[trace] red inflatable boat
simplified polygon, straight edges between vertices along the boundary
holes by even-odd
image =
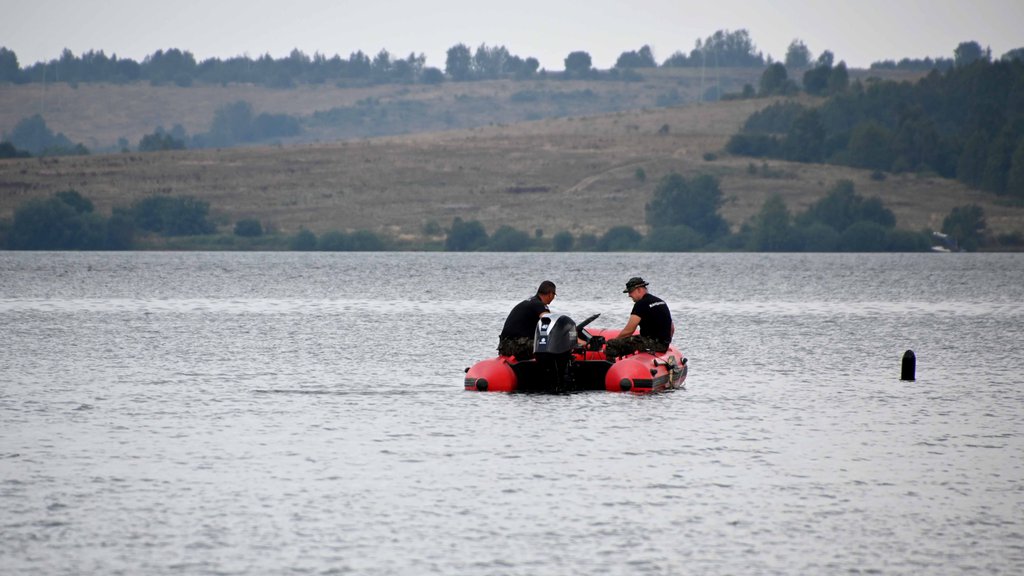
[[[569,392],[587,390],[604,390],[618,392],[648,393],[683,387],[688,371],[687,360],[673,345],[664,353],[643,351],[615,359],[605,358],[604,342],[617,335],[617,330],[599,329],[587,330],[586,326],[599,316],[592,316],[577,326],[568,316],[553,314],[541,318],[538,322],[534,339],[534,358],[518,361],[513,356],[503,356],[481,361],[466,370],[465,389],[473,391],[508,392]]]

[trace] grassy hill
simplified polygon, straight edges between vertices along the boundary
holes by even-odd
[[[799,211],[824,194],[839,178],[854,180],[858,194],[881,197],[904,229],[938,228],[953,207],[974,202],[982,206],[995,233],[1024,232],[1024,208],[996,204],[997,198],[936,177],[897,174],[875,181],[868,172],[845,167],[757,161],[724,153],[723,147],[751,113],[771,103],[768,99],[696,104],[710,81],[697,70],[649,73],[641,83],[559,81],[448,83],[437,86],[315,87],[281,90],[246,87],[50,86],[43,112],[31,93],[38,85],[0,87],[0,129],[8,130],[22,117],[41,111],[52,129],[94,148],[124,137],[133,142],[159,125],[183,124],[189,132],[202,131],[218,107],[241,99],[251,102],[255,111],[304,115],[363,102],[422,101],[425,105],[403,122],[394,124],[403,134],[370,138],[350,134],[341,142],[335,125],[274,146],[156,153],[113,153],[88,156],[0,161],[0,217],[9,218],[23,201],[72,188],[93,200],[101,213],[152,194],[192,195],[209,202],[223,224],[254,217],[282,232],[368,229],[417,238],[429,221],[445,226],[455,217],[480,220],[490,232],[504,224],[549,236],[562,230],[600,234],[614,225],[631,225],[644,232],[644,207],[660,177],[673,171],[686,175],[708,172],[719,177],[727,201],[722,213],[735,229],[755,214],[769,195],[780,193],[792,211]],[[436,128],[437,113],[453,119],[444,131]],[[727,77],[732,86],[753,80],[737,74]],[[552,94],[587,94],[580,102]],[[668,98],[678,98],[679,106],[656,107]],[[531,97],[510,98],[527,90]]]

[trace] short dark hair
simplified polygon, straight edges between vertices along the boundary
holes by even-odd
[[[537,291],[537,295],[556,294],[556,287],[554,283],[545,279],[540,285]]]

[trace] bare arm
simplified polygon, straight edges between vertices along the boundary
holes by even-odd
[[[632,335],[635,331],[639,324],[641,319],[638,315],[631,315],[627,324],[620,332],[615,338],[620,338]]]

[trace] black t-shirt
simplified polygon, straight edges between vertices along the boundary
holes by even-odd
[[[500,335],[502,337],[533,337],[539,317],[542,313],[549,312],[548,306],[543,303],[537,295],[517,304],[508,315]]]
[[[665,302],[652,294],[648,293],[635,303],[631,313],[641,318],[639,326],[641,335],[655,338],[667,344],[672,341],[672,320],[670,310]]]

